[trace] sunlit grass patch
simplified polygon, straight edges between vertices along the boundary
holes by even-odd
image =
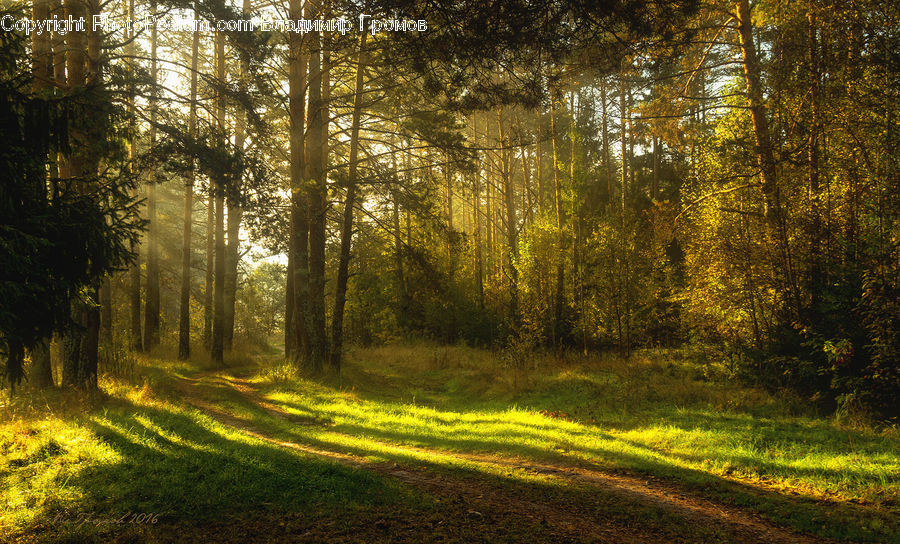
[[[628,361],[603,357],[581,361],[544,359],[543,366],[531,372],[529,388],[521,391],[491,391],[483,385],[493,366],[497,376],[505,371],[494,358],[468,356],[465,348],[441,352],[437,365],[432,348],[412,347],[356,351],[340,391],[301,378],[276,384],[257,381],[267,399],[290,413],[330,421],[328,428],[290,431],[335,446],[363,452],[372,451],[398,459],[407,454],[387,449],[382,444],[460,452],[479,452],[590,465],[662,476],[717,498],[749,506],[801,530],[845,538],[881,538],[900,530],[896,518],[900,493],[900,441],[894,433],[848,428],[817,417],[790,397],[779,397],[755,388],[720,382],[686,360],[666,361],[657,354]]]
[[[47,521],[60,512],[85,511],[113,513],[125,510],[160,513],[166,521],[197,520],[236,512],[248,504],[277,511],[330,508],[429,508],[430,500],[388,478],[251,436],[246,429],[315,449],[348,454],[373,463],[391,463],[465,480],[474,479],[564,501],[588,492],[559,477],[526,469],[530,460],[658,476],[722,502],[746,506],[795,529],[838,538],[889,541],[900,531],[897,521],[900,471],[897,436],[891,432],[849,428],[804,412],[787,400],[756,389],[716,382],[685,361],[645,357],[629,362],[617,358],[559,359],[544,353],[537,369],[531,369],[527,387],[516,389],[492,353],[470,348],[435,349],[421,346],[355,352],[339,384],[307,380],[284,366],[275,373],[265,366],[249,381],[257,390],[250,396],[239,391],[243,383],[225,371],[202,371],[190,363],[139,359],[139,374],[132,380],[102,379],[106,399],[102,406],[61,396],[41,411],[25,406],[0,426],[0,502],[4,529],[19,530],[53,529]],[[209,410],[190,405],[188,396],[203,400]],[[77,531],[103,531],[86,525]],[[518,458],[519,465],[499,461]],[[375,356],[387,357],[382,367]]]
[[[28,537],[53,541],[59,538],[92,538],[114,529],[120,533],[138,529],[83,522],[85,515],[95,519],[113,519],[129,513],[152,513],[165,523],[187,520],[193,523],[219,515],[259,508],[293,512],[311,505],[317,508],[412,504],[409,491],[382,477],[278,446],[253,437],[170,399],[164,383],[154,381],[152,375],[138,383],[105,383],[106,391],[112,395],[101,409],[74,410],[57,418],[17,419],[0,426],[0,541]]]
[[[113,449],[99,441],[87,427],[54,418],[30,422],[18,421],[0,426],[0,507],[0,526],[7,530],[40,521],[44,517],[60,503],[75,503],[84,499],[85,495],[81,489],[70,483],[86,472],[121,462],[121,456]]]

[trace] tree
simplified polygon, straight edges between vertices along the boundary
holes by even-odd
[[[185,189],[182,234],[183,234],[181,280],[179,308],[179,359],[185,360],[190,357],[190,300],[191,278],[191,243],[193,212],[193,193],[196,176],[195,162],[192,156]],[[200,35],[199,31],[195,29],[192,37],[190,83],[189,125],[188,131],[191,138],[197,138],[197,106],[198,70]],[[194,13],[196,17],[197,10],[195,5]]]
[[[341,245],[336,284],[334,310],[332,320],[332,340],[330,356],[330,365],[332,372],[339,373],[342,354],[343,318],[349,272],[349,265],[353,232],[353,218],[356,201],[359,153],[359,137],[366,65],[366,40],[369,33],[363,30],[360,34],[350,138],[349,161],[349,169],[341,229]]]
[[[11,391],[22,381],[24,350],[35,346],[54,332],[67,331],[69,357],[65,363],[63,382],[85,388],[95,387],[97,338],[99,334],[98,312],[85,305],[96,295],[96,282],[111,270],[128,264],[132,257],[127,245],[135,239],[141,224],[136,215],[132,178],[123,174],[121,149],[105,148],[103,153],[87,144],[124,119],[122,112],[115,109],[99,75],[99,35],[69,37],[67,88],[55,95],[42,83],[38,93],[21,72],[23,37],[15,32],[4,32],[0,38],[0,119],[7,131],[0,147],[0,156],[8,167],[0,185],[0,341],[7,358],[3,376]],[[68,177],[47,177],[48,168],[57,160],[57,152],[61,152]],[[99,178],[95,167],[101,158],[117,166]],[[79,6],[68,5],[70,13],[81,14]]]

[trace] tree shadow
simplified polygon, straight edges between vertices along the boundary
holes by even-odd
[[[412,493],[397,483],[379,475],[271,444],[232,432],[201,416],[176,410],[122,403],[119,407],[88,418],[84,423],[105,446],[107,454],[98,459],[84,460],[85,466],[75,468],[59,485],[72,491],[79,498],[75,504],[66,499],[49,498],[29,530],[50,535],[50,539],[94,539],[99,535],[135,528],[109,522],[131,514],[152,514],[158,521],[200,524],[257,510],[273,512],[301,512],[309,508],[330,509],[385,507],[412,502]]]
[[[865,470],[851,467],[832,468],[790,467],[787,461],[763,460],[728,451],[727,446],[710,449],[709,455],[687,454],[662,450],[641,442],[611,435],[597,427],[585,426],[581,429],[562,429],[551,424],[535,425],[504,421],[502,410],[495,417],[464,418],[448,414],[417,420],[403,417],[403,405],[393,405],[398,411],[398,418],[369,421],[363,416],[356,416],[353,422],[341,421],[328,430],[350,436],[364,437],[387,444],[403,444],[452,452],[479,452],[549,461],[566,465],[622,469],[644,474],[662,476],[688,489],[724,502],[750,508],[777,522],[818,534],[829,534],[855,539],[881,539],[900,534],[895,509],[881,509],[839,501],[824,502],[820,497],[798,491],[781,492],[763,484],[744,483],[700,469],[681,466],[684,462],[697,463],[709,457],[749,469],[779,477],[819,477],[835,480],[853,478],[883,486],[879,477]],[[789,422],[766,421],[758,431],[758,422],[747,416],[682,410],[678,416],[664,422],[686,431],[698,428],[716,429],[728,436],[740,440],[749,433],[763,436],[760,447],[768,440],[809,444],[823,455],[839,455],[854,451],[853,443],[865,451],[881,452],[889,451],[883,440],[850,431],[834,431],[838,436],[822,441],[822,429]],[[432,468],[439,468],[446,463],[409,452],[348,444],[282,427],[286,435],[326,449],[338,447],[357,455],[376,455],[398,462],[411,462]],[[494,425],[490,430],[437,428],[428,429],[435,421],[452,424],[458,422]],[[300,411],[316,412],[315,399],[308,403],[280,400],[273,403]],[[610,445],[590,447],[578,443],[585,434]],[[616,442],[643,453],[634,453],[617,449]],[[532,445],[541,441],[551,444],[549,449]],[[498,427],[502,427],[503,440],[497,440]]]

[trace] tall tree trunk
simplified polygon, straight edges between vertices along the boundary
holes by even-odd
[[[494,217],[493,186],[490,179],[489,163],[485,171],[486,203],[486,226],[485,224],[487,239],[487,271],[489,279],[493,273],[493,260],[495,240]],[[485,141],[488,141],[489,123],[487,119],[485,121]]]
[[[191,255],[193,204],[193,188],[195,181],[195,166],[193,158],[185,187],[183,218],[182,263],[182,272],[180,294],[179,329],[179,359],[184,360],[190,358],[190,299],[191,277]],[[197,95],[200,33],[195,29],[192,37],[191,72],[189,118],[189,134],[191,138],[197,138]],[[197,5],[195,4],[195,18],[197,13]]]
[[[357,190],[359,139],[365,71],[367,62],[365,49],[368,32],[362,31],[360,37],[350,138],[348,179],[343,214],[343,220],[341,232],[341,246],[335,290],[335,300],[332,321],[332,343],[330,355],[330,365],[333,373],[340,373],[343,334],[343,317],[349,273],[349,266],[353,229],[353,216]]]
[[[85,389],[96,389],[99,370],[99,352],[101,320],[100,300],[101,279],[97,279],[90,290],[93,300],[85,309],[85,320],[86,328],[84,340],[82,344],[80,382]],[[87,66],[86,83],[89,88],[99,88],[102,84],[101,31],[95,31],[90,27],[87,38]],[[85,167],[90,176],[98,173],[100,166],[100,157],[94,152],[86,154]],[[88,20],[93,20],[101,14],[101,0],[87,0]],[[97,133],[97,128],[88,128],[94,125],[85,119],[85,130],[91,134],[87,137],[91,141],[96,141],[102,139],[103,135]]]
[[[71,311],[73,323],[70,330],[63,336],[64,353],[61,376],[62,385],[80,387],[81,357],[81,345],[84,339],[87,325],[84,304],[79,301],[73,301]],[[84,84],[84,77],[86,42],[84,32],[68,32],[65,37],[66,81],[66,92],[71,92]],[[81,178],[83,173],[83,158],[80,154],[83,150],[84,136],[79,118],[70,129],[70,139],[73,153],[65,157],[65,170],[70,178]],[[78,0],[65,0],[65,17],[71,17],[75,20],[86,16],[83,3]]]
[[[630,174],[633,186],[634,174],[630,157],[633,150],[633,135],[630,117],[628,96],[631,90],[627,87],[624,67],[620,75],[620,82],[619,95],[620,105],[621,159],[622,163],[621,184],[621,231],[619,237],[619,251],[622,262],[620,269],[621,277],[620,287],[622,303],[618,317],[619,323],[619,346],[624,354],[629,353],[631,346],[630,337],[631,313],[630,257],[627,250],[629,243],[628,238],[630,234],[626,229],[626,223],[628,180]],[[627,144],[630,140],[632,144],[631,150]]]
[[[215,239],[213,315],[212,340],[210,353],[212,361],[219,367],[224,366],[225,276],[226,265],[225,248],[225,204],[226,180],[221,176],[214,180],[215,202]],[[225,86],[225,36],[223,32],[217,30],[215,56],[217,85]],[[215,115],[220,137],[223,138],[226,130],[224,92],[220,90],[216,97]],[[225,146],[224,140],[218,145]]]
[[[795,281],[785,218],[782,207],[780,190],[776,175],[777,171],[763,99],[759,62],[753,40],[753,31],[749,0],[739,0],[737,4],[738,14],[738,31],[743,63],[743,68],[750,110],[754,128],[756,157],[763,183],[762,188],[766,206],[765,216],[770,233],[775,242],[780,260],[780,268],[788,290],[791,304],[796,320],[801,321],[801,312],[797,286]]]
[[[553,164],[554,195],[556,216],[557,238],[557,264],[556,285],[554,307],[554,341],[558,343],[561,339],[564,315],[564,307],[565,297],[564,290],[565,280],[564,276],[565,248],[565,234],[563,228],[563,219],[564,213],[562,208],[561,191],[558,168],[558,162],[559,156],[558,152],[555,108],[556,98],[551,100],[550,112]]]
[[[100,291],[101,315],[101,340],[108,350],[113,347],[113,320],[111,279],[107,277],[102,280]]]
[[[323,97],[322,40],[319,32],[313,31],[306,35],[310,42],[309,86],[307,142],[307,164],[309,232],[308,274],[307,278],[308,298],[306,317],[309,352],[306,365],[310,372],[317,374],[323,370],[328,348],[325,326],[324,288],[325,284],[326,184],[324,164],[326,142],[322,131],[326,126],[326,113]],[[316,9],[316,16],[320,15]]]
[[[233,347],[238,269],[240,260],[240,247],[239,234],[243,211],[239,203],[233,200],[228,202],[227,225],[227,245],[225,251],[226,259],[226,267],[224,283],[224,295],[225,299],[224,316],[224,350],[228,352],[232,351]]]
[[[405,326],[411,302],[404,271],[403,256],[403,245],[402,232],[400,228],[400,220],[402,209],[399,183],[393,183],[390,188],[392,203],[392,216],[394,235],[394,249],[393,254],[395,261],[395,274],[399,296],[399,302],[396,306],[397,321],[401,327]],[[413,244],[411,215],[408,207],[405,213],[405,224],[406,246],[409,247]],[[410,156],[405,155],[403,167],[404,173],[403,177],[407,180],[411,179],[410,168]],[[396,152],[391,156],[393,172],[398,172]],[[409,141],[402,141],[403,145],[407,148],[411,147]],[[394,139],[397,135],[393,134],[390,141],[395,144]]]
[[[294,279],[295,271],[295,250],[293,242],[294,236],[294,231],[293,210],[290,214],[288,238],[288,250],[286,275],[285,296],[284,339],[284,350],[286,360],[291,360],[295,355],[296,345],[293,327],[295,308],[294,300],[295,292],[295,283]]]
[[[65,35],[54,32],[52,32],[52,74],[54,86],[59,89],[64,89],[66,85],[65,56]],[[49,6],[54,20],[64,19],[64,10],[60,0],[50,0]]]
[[[147,260],[147,273],[144,336],[144,351],[148,352],[160,343],[160,303],[159,280],[159,260],[158,241],[160,227],[157,216],[157,193],[155,168],[152,162],[149,167],[147,183],[148,190],[147,209],[148,228],[147,239],[148,243]],[[157,25],[152,25],[150,34],[151,78],[151,91],[149,103],[150,114],[149,143],[151,150],[155,147],[157,114],[157,75],[158,69],[157,54],[158,38]],[[151,12],[156,15],[156,3],[152,2]]]
[[[207,352],[212,350],[212,334],[214,309],[213,304],[214,295],[215,261],[215,188],[211,185],[208,190],[207,199],[206,234],[206,259],[204,283],[204,321],[203,342]]]
[[[396,186],[391,186],[392,208],[392,218],[394,234],[394,245],[395,273],[400,299],[398,306],[398,323],[403,324],[406,317],[406,313],[409,307],[409,298],[406,286],[403,264],[403,254],[402,249],[403,245],[401,237],[400,224],[400,213],[399,190]],[[407,234],[409,237],[409,213],[407,210]]]
[[[620,217],[624,236],[624,231],[626,211],[626,205],[627,183],[629,171],[627,140],[626,136],[628,123],[627,118],[628,115],[626,103],[626,84],[623,72],[620,76],[619,101],[620,101],[620,123],[621,161],[622,165],[621,178],[621,190]]]
[[[635,158],[634,148],[636,139],[634,135],[634,122],[632,118],[631,112],[629,112],[628,121],[629,147],[628,157],[630,186],[633,192],[636,190],[636,169],[634,166],[634,156]],[[628,108],[630,109],[634,103],[633,96],[633,89],[629,86],[628,93]]]
[[[501,175],[504,191],[506,214],[507,248],[507,257],[506,261],[510,300],[509,311],[509,320],[511,327],[515,328],[519,320],[518,297],[518,272],[516,265],[518,258],[518,237],[514,191],[510,169],[510,154],[503,125],[502,108],[498,108],[497,115],[498,136],[500,148]]]
[[[652,201],[657,202],[659,195],[659,177],[660,159],[659,138],[655,133],[652,138],[653,169],[652,175],[651,196]]]
[[[34,32],[32,36],[32,63],[33,83],[32,88],[35,93],[44,93],[53,87],[53,53],[50,32]],[[45,388],[53,385],[52,371],[49,350],[49,339],[45,338],[37,342],[30,350],[32,363],[29,373],[29,380],[34,387]],[[49,0],[33,0],[33,20],[50,20],[51,6]]]
[[[97,382],[97,369],[100,325],[100,314],[98,306],[99,294],[96,285],[88,289],[88,302],[76,301],[72,304],[73,325],[65,336],[65,358],[63,362],[62,383],[84,389],[95,389]],[[101,84],[100,59],[100,35],[95,32],[72,31],[66,34],[66,67],[67,89],[70,93],[83,86],[96,87]],[[69,135],[72,151],[66,160],[68,174],[76,180],[76,187],[81,191],[89,191],[88,182],[83,179],[96,172],[99,161],[90,152],[89,140],[99,136],[92,133],[92,126],[83,114],[74,119]],[[66,15],[76,20],[84,16],[86,20],[100,13],[99,1],[91,0],[86,4],[77,0],[68,0],[65,4]]]
[[[30,350],[31,362],[28,379],[29,383],[33,386],[42,389],[54,386],[50,349],[50,340],[46,338],[37,342]]]
[[[476,149],[476,157],[475,174],[473,184],[473,217],[476,290],[479,308],[484,309],[483,263],[481,233],[480,201],[481,199],[480,189],[481,175],[481,169],[480,152],[477,151],[478,145],[477,114],[472,113],[473,135],[473,145]]]
[[[136,260],[129,270],[129,283],[128,288],[130,308],[130,346],[133,351],[140,351],[143,346],[143,340],[141,318],[141,285],[140,244],[136,240],[131,246],[131,250]],[[126,29],[128,42],[126,53],[129,72],[129,87],[127,99],[128,119],[129,126],[128,133],[128,166],[130,175],[135,177],[136,146],[137,134],[135,96],[135,74],[134,65],[136,54],[133,26],[129,25]],[[134,0],[129,0],[127,18],[129,22],[134,21]],[[56,72],[56,63],[54,68]]]
[[[603,162],[606,170],[607,178],[608,207],[611,212],[613,206],[614,196],[614,174],[610,151],[610,143],[608,127],[608,106],[606,77],[601,77],[600,83],[601,97],[601,119],[602,127],[601,131],[602,141]]]
[[[819,69],[819,61],[817,33],[817,7],[812,0],[808,2],[808,46],[810,89],[810,121],[808,151],[808,176],[810,211],[811,218],[810,225],[810,290],[813,307],[817,305],[820,299],[820,293],[823,282],[823,268],[821,256],[822,242],[821,213],[819,207],[820,176],[819,171],[820,164],[819,155]]]
[[[544,189],[542,169],[542,123],[541,116],[539,113],[536,117],[536,129],[535,152],[536,161],[535,170],[535,175],[537,179],[538,205],[538,211],[540,215],[543,215],[544,207]]]
[[[527,154],[527,147],[524,141],[524,136],[521,125],[520,119],[517,112],[515,117],[518,134],[518,143],[520,147],[523,178],[523,190],[524,194],[523,203],[524,208],[523,219],[526,223],[532,222],[533,206],[531,184],[528,165]]]
[[[32,70],[33,80],[32,87],[35,93],[40,93],[52,87],[52,49],[50,32],[32,32]],[[50,19],[50,0],[33,0],[32,12],[34,21],[44,21]]]
[[[446,152],[444,155],[444,166],[443,170],[445,181],[446,213],[447,211],[447,253],[451,276],[455,273],[454,265],[453,234],[454,230],[453,215],[454,215],[453,204],[453,193],[452,184],[453,174],[450,162],[449,156]]]
[[[237,185],[229,192],[230,197],[227,201],[227,241],[226,254],[225,295],[224,350],[228,352],[232,351],[234,343],[235,312],[238,272],[240,257],[240,228],[243,212],[240,201],[243,190],[243,171],[235,180]],[[243,152],[247,136],[247,119],[244,112],[239,112],[235,123],[235,146],[238,151]],[[248,76],[249,70],[246,56],[242,55],[240,66],[240,76],[242,82]],[[250,19],[250,0],[243,0],[242,7],[244,19]]]
[[[304,42],[306,38],[297,33],[291,33],[289,45],[289,109],[291,209],[285,327],[286,340],[286,355],[297,367],[307,358],[308,346],[306,322],[306,305],[308,297],[308,204],[304,187],[305,169],[305,100],[308,60]],[[293,20],[313,17],[310,2],[305,2],[305,14],[300,0],[291,0],[289,6],[289,17]]]

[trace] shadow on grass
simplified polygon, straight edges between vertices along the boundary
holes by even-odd
[[[276,418],[225,383],[204,381],[195,383],[197,394],[206,400],[241,411],[237,418],[278,438],[328,450],[378,458],[421,467],[458,478],[483,480],[529,492],[548,501],[571,502],[575,496],[584,504],[598,504],[595,514],[629,521],[641,508],[649,514],[636,518],[674,534],[692,529],[690,523],[642,503],[639,498],[626,499],[602,490],[566,489],[551,481],[524,481],[521,474],[486,472],[484,467],[389,448],[389,444],[410,444],[450,451],[498,453],[579,465],[579,457],[597,464],[670,478],[719,501],[749,507],[780,523],[810,533],[861,541],[900,542],[900,526],[889,514],[851,505],[822,504],[807,496],[781,494],[673,463],[679,457],[633,440],[626,440],[594,427],[572,423],[503,421],[504,411],[479,413],[431,411],[431,421],[402,420],[412,407],[394,402],[365,408],[389,414],[384,420],[367,419],[364,414],[335,413],[336,427],[297,426]],[[398,481],[254,439],[195,412],[117,401],[102,415],[90,416],[86,425],[115,453],[116,459],[87,466],[60,484],[78,490],[78,508],[108,515],[149,512],[175,522],[202,524],[218,518],[258,511],[295,512],[310,509],[384,509],[415,510],[423,495],[402,487]],[[681,429],[714,428],[729,436],[744,436],[753,420],[735,415],[682,411],[661,422]],[[337,390],[311,385],[315,392],[298,391],[307,402],[269,401],[298,411],[321,412],[317,404],[336,401]],[[820,430],[774,422],[760,436],[800,442],[815,441]],[[51,521],[63,509],[74,505],[49,501],[37,526],[53,529]],[[846,453],[844,439],[823,440],[826,454]],[[373,394],[362,394],[355,403],[364,404],[384,401]],[[578,445],[586,435],[605,444]],[[744,464],[757,461],[734,455],[733,463]],[[85,525],[86,539],[99,528]],[[451,432],[440,425],[464,424]],[[881,452],[876,443],[864,446]],[[850,437],[858,443],[869,437]],[[784,467],[772,466],[777,475]],[[479,425],[498,428],[478,430]],[[503,440],[496,439],[500,428]]]
[[[806,447],[820,455],[837,457],[855,452],[890,452],[890,441],[860,433],[776,421],[758,422],[751,417],[725,413],[712,414],[701,410],[685,410],[647,423],[674,427],[687,432],[698,429],[714,429],[719,437],[710,444],[708,455],[694,455],[669,452],[638,441],[611,435],[596,427],[569,423],[537,425],[505,420],[503,410],[498,411],[496,417],[470,417],[465,413],[409,414],[410,406],[388,401],[385,407],[386,416],[376,421],[366,419],[365,414],[318,414],[343,419],[326,431],[313,432],[284,425],[278,426],[282,436],[327,449],[339,448],[357,455],[374,455],[400,462],[411,462],[432,468],[446,468],[441,461],[429,461],[413,454],[358,445],[348,445],[346,441],[329,440],[328,433],[367,438],[389,444],[402,444],[448,451],[492,453],[547,460],[564,464],[585,465],[585,460],[607,467],[660,476],[680,482],[689,488],[722,502],[752,508],[778,523],[806,532],[830,537],[863,541],[900,542],[900,526],[894,509],[874,508],[843,502],[824,502],[812,496],[794,492],[780,493],[765,487],[739,482],[702,470],[678,465],[699,462],[708,458],[735,465],[735,470],[746,469],[779,478],[814,477],[835,481],[849,478],[875,486],[885,484],[870,471],[846,467],[838,469],[788,466],[790,462],[751,457],[734,446],[744,441],[759,449],[790,444],[789,454],[799,456]],[[326,392],[313,392],[308,402],[269,400],[276,404],[302,412],[317,413],[317,404],[328,397]],[[578,443],[586,436],[609,445],[593,447]],[[268,416],[262,411],[254,413],[255,424],[265,424]],[[376,396],[361,395],[359,402],[383,402]]]
[[[74,491],[78,501],[49,499],[27,530],[29,535],[41,535],[37,540],[106,541],[105,535],[122,532],[123,527],[96,520],[119,519],[130,514],[151,514],[163,524],[173,522],[199,524],[252,511],[299,512],[311,507],[327,510],[410,505],[423,499],[396,482],[373,473],[283,448],[239,434],[196,413],[117,402],[104,413],[91,416],[83,424],[114,453],[108,458],[86,459],[83,466],[71,467],[70,475],[57,485]]]
[[[87,417],[85,424],[99,443],[96,451],[109,450],[110,454],[84,460],[86,465],[73,471],[60,486],[76,491],[67,500],[47,501],[38,517],[20,535],[0,535],[0,540],[48,542],[181,542],[179,531],[189,530],[197,541],[267,541],[280,512],[295,516],[300,512],[314,518],[324,512],[325,526],[312,541],[325,541],[352,526],[362,533],[350,536],[349,541],[367,540],[365,520],[378,524],[392,515],[407,534],[404,542],[417,542],[428,538],[430,527],[438,531],[452,531],[451,541],[494,541],[511,534],[507,541],[524,541],[529,534],[547,542],[571,541],[555,537],[553,527],[529,513],[503,510],[493,526],[451,491],[452,505],[436,505],[427,494],[403,486],[400,481],[248,437],[197,412],[164,405],[151,406],[115,401],[102,413]],[[626,528],[633,516],[645,518],[654,531],[684,540],[696,529],[679,522],[679,518],[639,501],[606,500],[619,510],[608,516]],[[512,482],[539,501],[572,500],[572,491],[541,483]],[[107,521],[126,518],[131,514],[152,514],[160,525],[139,527],[111,524]],[[452,475],[464,480],[488,480],[492,485],[507,484],[502,477],[483,474],[476,470],[457,468]],[[260,531],[242,539],[221,532],[246,531],[242,524],[257,524]],[[583,502],[591,515],[603,494],[593,493]],[[701,529],[699,535],[713,538],[719,533]],[[253,421],[265,417],[251,407]],[[377,453],[360,447],[355,453],[363,455]],[[390,541],[394,535],[387,533],[380,536],[380,541]],[[316,522],[308,519],[303,534]],[[431,467],[439,471],[445,467],[436,462]],[[202,535],[204,526],[212,533]],[[289,535],[279,541],[293,541]],[[328,441],[319,441],[328,450]]]

